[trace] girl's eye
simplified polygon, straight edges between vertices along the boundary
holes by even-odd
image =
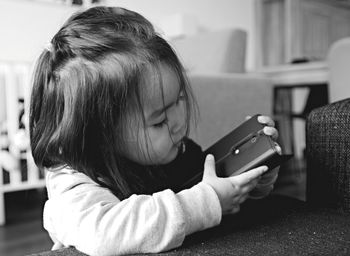
[[[156,128],[160,128],[164,126],[167,122],[167,119],[166,118],[161,121],[161,122],[153,124],[154,127]]]

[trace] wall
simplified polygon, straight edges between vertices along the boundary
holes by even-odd
[[[49,40],[50,40],[64,22],[78,8],[55,3],[46,3],[37,1],[21,0],[0,0],[0,62],[5,63],[5,66],[12,63],[28,63],[32,65]],[[0,125],[6,118],[6,94],[4,81],[4,74],[0,64]]]
[[[56,3],[48,3],[35,1],[21,0],[0,0],[0,31],[1,35],[0,46],[0,61],[22,61],[33,62],[45,45],[64,22],[76,8],[71,7]]]
[[[22,61],[33,61],[49,40],[68,17],[78,9],[56,3],[47,3],[38,1],[20,0],[0,0],[0,31],[1,35],[0,46],[0,60]],[[142,14],[153,22],[158,28],[168,18],[180,14],[184,14],[188,17],[194,18],[199,26],[201,30],[215,30],[232,27],[244,28],[248,32],[247,61],[247,68],[250,69],[254,66],[255,45],[254,47],[254,0],[176,0],[105,0],[106,5],[116,5],[134,10]]]
[[[200,30],[218,30],[226,28],[240,28],[245,29],[248,33],[248,39],[246,65],[247,70],[254,69],[255,60],[254,13],[254,0],[176,0],[104,0],[107,5],[116,5],[134,10],[142,14],[149,19],[160,29],[168,20],[173,21],[179,18],[186,18],[187,24],[187,30],[192,32],[197,28]],[[67,18],[79,8],[75,7],[67,6],[55,2],[49,3],[42,1],[18,0],[0,0],[0,61],[19,62],[26,62],[33,63],[47,43],[57,31]],[[4,88],[0,87],[0,119],[4,119]],[[188,27],[190,21],[199,26]]]
[[[249,71],[255,67],[255,39],[254,32],[255,22],[254,18],[255,13],[254,8],[255,4],[253,0],[175,0],[107,0],[105,4],[123,7],[136,11],[142,14],[157,26],[161,28],[161,23],[169,17],[179,14],[185,14],[186,16],[195,18],[201,30],[217,30],[225,28],[236,28],[234,27],[245,29],[248,33],[248,38],[246,66]]]

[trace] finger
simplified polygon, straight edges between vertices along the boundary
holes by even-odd
[[[274,187],[273,183],[272,185],[262,187],[258,187],[249,194],[249,198],[256,199],[262,198],[268,196],[266,195],[270,194]]]
[[[263,182],[259,182],[256,186],[256,188],[260,189],[261,188],[270,186],[275,184],[276,181],[278,177],[278,175],[277,175],[273,177],[271,177],[271,179],[266,181],[266,180]]]
[[[266,166],[261,166],[256,168],[255,168],[243,173],[236,176],[234,176],[230,177],[231,181],[235,181],[238,182],[243,185],[247,184],[251,182],[255,179],[259,177],[268,170],[268,167]]]
[[[242,187],[240,191],[241,191],[241,195],[247,194],[251,191],[258,185],[259,177],[255,179],[243,186]]]
[[[278,177],[279,167],[277,167],[262,176],[260,180],[258,181],[258,185],[256,186],[263,186],[270,185],[275,183]]]
[[[265,134],[272,137],[273,140],[277,140],[278,136],[278,132],[276,128],[270,126],[266,126],[265,128],[264,126],[263,132],[264,130],[264,134]]]
[[[275,126],[275,122],[273,121],[271,117],[262,115],[260,117],[259,115],[257,119],[258,121],[258,122],[262,124],[267,124],[265,125],[273,127]]]
[[[215,164],[215,160],[213,155],[212,154],[208,154],[206,157],[204,165],[204,172],[203,176],[206,177],[216,177]]]
[[[246,201],[249,195],[248,193],[244,195],[239,199],[239,204],[241,204]]]
[[[282,155],[282,149],[279,145],[279,144],[275,142],[275,148],[278,154],[281,155]]]
[[[234,214],[239,212],[240,210],[240,205],[236,204],[238,205],[233,206],[232,209],[227,213],[231,214]]]

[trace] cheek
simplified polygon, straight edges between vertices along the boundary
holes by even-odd
[[[137,142],[134,138],[133,142],[129,143],[127,151],[125,152],[127,157],[141,164],[146,164],[163,163],[163,161],[169,158],[169,154],[173,154],[173,144],[168,130],[165,126],[163,129],[148,128],[145,133],[144,129],[137,134],[138,140]]]
[[[160,130],[154,130],[149,132],[149,144],[152,151],[152,148],[154,152],[161,155],[165,153],[171,148],[173,143],[172,142],[170,137],[169,132],[167,128],[164,128]]]
[[[141,159],[145,152],[146,147],[145,138],[144,134],[142,132],[138,132],[130,130],[128,130],[124,136],[125,138],[125,144],[121,153],[125,156],[133,160]]]

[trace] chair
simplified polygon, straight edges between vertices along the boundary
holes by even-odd
[[[329,79],[329,88],[330,102],[334,102],[350,97],[350,38],[349,36],[348,38],[344,38],[337,41],[331,45],[328,55],[329,73],[330,74]]]

